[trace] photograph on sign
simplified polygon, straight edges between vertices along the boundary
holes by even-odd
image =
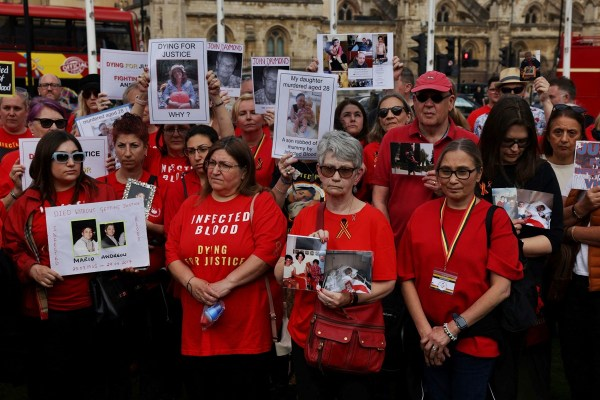
[[[290,57],[252,57],[251,62],[252,74],[254,86],[255,113],[260,114],[265,114],[267,110],[275,108],[277,92],[277,79],[279,70],[290,70]]]
[[[79,137],[78,139],[85,154],[85,159],[83,163],[83,169],[84,173],[94,178],[98,178],[108,174],[106,167],[106,159],[109,153],[108,148],[107,137],[101,136],[95,137]],[[25,171],[22,176],[22,184],[24,189],[30,186],[32,179],[28,172],[35,153],[35,150],[40,138],[28,138],[26,139],[19,139],[19,150],[20,164],[25,167]]]
[[[156,190],[156,186],[154,185],[139,181],[134,179],[128,178],[124,192],[123,199],[139,198],[144,201],[145,216],[147,217],[150,211]]]
[[[143,268],[149,266],[149,251],[143,203],[141,198],[71,205],[45,208],[50,261],[50,267],[63,276],[128,268]],[[118,244],[111,247],[109,241]]]
[[[541,50],[525,50],[520,52],[519,53],[519,62],[520,76],[522,81],[532,81],[541,76],[541,62],[540,64]]]
[[[132,51],[116,50],[100,48],[100,82],[101,92],[106,93],[109,99],[117,100],[121,100],[126,89],[132,84],[137,83],[137,78],[148,64],[148,53]]]
[[[319,138],[325,133],[333,129],[333,123],[336,100],[335,90],[337,83],[336,77],[329,75],[294,71],[278,70],[276,112],[275,117],[272,154],[274,158],[279,158],[288,153],[293,153],[296,158],[303,160],[316,160],[316,148]]]
[[[11,96],[15,96],[15,73],[14,62],[10,61],[0,61],[0,97]]]
[[[126,104],[82,117],[76,118],[75,121],[80,137],[107,137],[108,149],[110,154],[114,157],[115,155],[114,144],[112,136],[112,128],[114,121],[121,117],[122,115],[131,111],[131,104]]]
[[[207,58],[208,70],[212,70],[215,73],[221,84],[221,90],[226,92],[231,97],[239,97],[242,79],[242,69],[244,45],[240,44],[219,43],[215,42],[207,42]]]
[[[150,96],[149,100],[150,121],[154,124],[171,124],[184,123],[189,124],[208,123],[210,119],[209,112],[208,91],[205,76],[207,61],[207,48],[205,39],[152,39],[149,43]]]
[[[574,172],[571,185],[571,189],[587,190],[600,185],[600,143],[593,141],[577,141],[576,143],[574,161]]]
[[[335,75],[338,81],[338,89],[342,90],[373,89],[393,89],[393,50],[394,46],[392,33],[355,33],[353,34],[325,34],[317,35],[317,53],[319,60],[319,72]]]

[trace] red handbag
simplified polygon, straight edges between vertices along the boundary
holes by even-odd
[[[385,338],[385,330],[382,304],[378,302],[337,309],[328,309],[317,299],[315,305],[315,312],[311,320],[311,330],[304,351],[306,361],[308,365],[322,370],[331,370],[341,372],[357,374],[368,374],[380,371],[384,360],[386,343]]]

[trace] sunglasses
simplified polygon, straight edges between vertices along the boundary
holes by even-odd
[[[552,112],[557,111],[571,110],[579,114],[584,114],[588,111],[586,109],[579,106],[573,105],[561,104],[557,104],[553,106]]]
[[[97,98],[99,94],[99,90],[95,89],[85,89],[82,93],[82,95],[84,99],[88,99],[93,95]]]
[[[52,159],[57,162],[60,163],[67,163],[70,158],[75,163],[82,163],[85,159],[85,153],[81,151],[77,151],[72,153],[57,151],[52,154]]]
[[[414,96],[420,103],[424,103],[428,100],[431,99],[433,102],[437,104],[441,102],[445,99],[451,96],[453,94],[449,93],[443,94],[439,92],[431,93],[427,93],[419,92]]]
[[[66,119],[60,119],[40,118],[34,118],[34,120],[39,122],[42,127],[42,128],[47,129],[52,127],[52,125],[55,125],[57,129],[63,129],[66,127],[67,121]]]
[[[347,179],[353,176],[354,171],[358,169],[353,167],[344,167],[336,168],[332,166],[320,165],[319,168],[323,177],[330,178],[334,176],[337,171],[341,178]]]
[[[528,146],[529,140],[527,139],[504,139],[502,142],[502,147],[508,148],[512,148],[515,144],[520,148],[525,148]]]
[[[399,116],[402,112],[404,107],[400,106],[393,106],[395,107],[385,108],[380,108],[378,112],[379,119],[380,118],[385,118],[390,110],[394,116]]]
[[[514,87],[508,88],[510,87],[501,87],[500,89],[503,94],[511,94],[509,93],[516,94],[521,94],[525,88],[524,86],[520,85],[521,86]]]

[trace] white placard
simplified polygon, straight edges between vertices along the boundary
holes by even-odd
[[[239,97],[242,79],[242,73],[244,45],[240,44],[219,43],[215,42],[207,42],[207,60],[208,70],[212,70],[220,81],[222,91],[226,91],[230,97]]]
[[[84,172],[88,175],[94,178],[102,177],[108,174],[106,167],[106,159],[108,156],[108,150],[107,137],[102,136],[100,137],[79,137],[78,139],[86,156],[83,164]],[[25,167],[25,171],[22,177],[22,182],[23,188],[28,188],[32,181],[32,179],[29,174],[29,169],[35,153],[35,150],[40,138],[27,138],[25,139],[19,139],[19,147],[20,163]]]
[[[111,135],[112,126],[115,120],[131,110],[131,105],[127,104],[121,106],[112,108],[86,116],[80,117],[75,119],[75,123],[77,124],[77,129],[81,137],[88,137],[103,136],[110,137]]]
[[[109,99],[121,100],[124,92],[131,84],[137,82],[137,77],[141,74],[148,63],[148,52],[142,52],[115,50],[102,48],[100,51],[100,60],[101,68],[100,81],[101,91],[107,94]]]
[[[149,254],[144,207],[142,198],[131,199],[45,208],[50,261],[50,267],[64,276],[86,273],[120,269],[131,267],[137,268],[149,266]],[[114,233],[110,238],[106,233]]]
[[[209,113],[208,90],[205,77],[206,68],[207,48],[205,39],[195,39],[183,38],[181,39],[150,39],[149,46],[150,94],[149,98],[150,120],[152,124],[191,124],[208,123],[210,119]]]
[[[316,151],[318,141],[323,134],[333,129],[336,104],[336,94],[337,78],[330,74],[322,74],[294,71],[278,70],[278,81],[272,156],[277,159],[287,153],[293,153],[296,158],[303,160],[317,160]]]
[[[278,70],[290,70],[290,57],[251,57],[251,64],[254,89],[255,112],[259,114],[265,114],[267,110],[274,109],[276,103]]]
[[[393,89],[394,84],[393,75],[393,53],[394,45],[392,32],[386,33],[362,33],[340,34],[323,34],[317,35],[317,52],[319,60],[319,72],[331,74],[338,77],[339,90],[376,89]]]

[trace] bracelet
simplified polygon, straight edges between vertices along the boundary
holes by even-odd
[[[9,193],[11,197],[15,200],[19,199],[18,198],[18,197],[13,191],[12,189]]]
[[[274,189],[278,192],[284,195],[286,194],[286,191],[283,191],[277,187],[277,183],[273,188]]]
[[[195,278],[195,275],[191,276],[193,277],[190,277],[186,284],[186,290],[191,294],[192,294],[191,291],[192,293],[191,287],[191,283],[190,285],[191,280]]]
[[[283,175],[280,175],[280,180],[286,185],[291,185],[293,181],[291,180],[293,179],[288,179],[283,177]]]
[[[448,327],[448,323],[444,323],[443,326],[444,331],[446,334],[451,340],[451,341],[455,341],[458,339],[457,336],[453,335],[451,331],[450,331]]]
[[[223,103],[222,99],[220,103],[213,103],[212,108],[216,108],[224,104],[224,101]]]
[[[140,105],[145,106],[148,104],[148,101],[145,101],[139,98],[139,95],[136,95],[135,99],[135,103]]]
[[[572,215],[578,220],[582,220],[584,216],[580,215],[576,212],[575,205],[575,203],[572,207]]]
[[[577,242],[579,241],[575,238],[574,234],[575,226],[572,226],[570,231],[571,235],[571,238],[573,242]]]

